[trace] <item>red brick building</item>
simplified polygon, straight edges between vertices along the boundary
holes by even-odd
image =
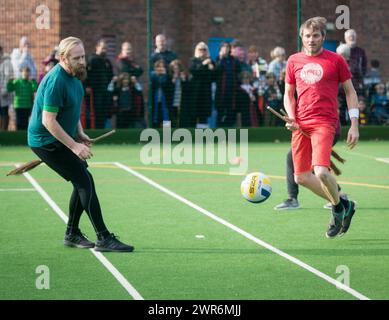
[[[81,0],[0,0],[0,43],[8,53],[17,45],[21,36],[26,35],[31,39],[33,55],[41,68],[40,60],[47,56],[60,39],[70,35],[79,37],[85,41],[87,53],[91,53],[98,38],[102,36],[108,37],[112,43],[112,50],[119,50],[121,42],[128,39],[132,42],[136,60],[146,69],[147,40],[146,17],[146,0]],[[159,33],[164,33],[169,37],[171,48],[178,53],[180,58],[186,63],[192,55],[195,44],[200,41],[207,42],[209,38],[217,38],[230,37],[239,39],[246,46],[254,44],[260,48],[261,55],[268,60],[272,48],[279,45],[285,47],[288,55],[296,51],[297,0],[160,0],[154,0],[152,10],[153,37]],[[319,15],[327,18],[329,22],[335,23],[337,15],[335,11],[338,5],[347,5],[350,9],[351,27],[357,30],[359,46],[365,48],[369,59],[378,59],[381,63],[381,70],[385,81],[389,79],[389,52],[384,45],[389,38],[389,23],[387,17],[389,2],[370,0],[330,0],[324,1],[302,0],[302,21],[310,17]],[[49,10],[50,24],[49,29],[38,29],[36,23],[43,14],[36,11],[39,5],[46,5]],[[344,30],[335,30],[328,33],[327,40],[342,41]],[[223,17],[223,23],[215,23],[214,17]]]

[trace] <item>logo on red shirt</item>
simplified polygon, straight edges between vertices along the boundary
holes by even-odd
[[[307,84],[313,84],[321,80],[323,76],[323,69],[321,65],[317,63],[307,63],[309,64],[305,64],[300,74],[301,79]]]

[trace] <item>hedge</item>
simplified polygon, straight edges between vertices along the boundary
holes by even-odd
[[[263,127],[259,128],[252,128],[248,129],[249,142],[286,142],[290,141],[291,133],[282,127]],[[143,129],[118,129],[116,133],[105,140],[104,143],[113,144],[136,144],[140,143],[140,135]],[[389,126],[368,126],[366,127],[360,127],[360,140],[389,140]],[[0,145],[4,146],[17,145],[27,145],[27,135],[26,131],[2,131],[0,134]],[[108,131],[110,129],[96,129],[92,130],[85,130],[90,137],[96,137]],[[342,127],[342,140],[346,139],[347,135],[348,127]],[[189,130],[194,141],[194,129],[189,129]],[[162,141],[162,129],[158,129],[161,139]],[[235,141],[239,142],[239,131]],[[227,136],[227,132],[225,131],[221,134]]]

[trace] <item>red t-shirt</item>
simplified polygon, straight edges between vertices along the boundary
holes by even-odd
[[[296,117],[297,122],[301,125],[307,124],[308,125],[319,123],[330,123],[337,124],[338,120],[338,105],[337,98],[339,87],[339,83],[342,83],[351,78],[351,74],[347,63],[342,56],[324,49],[318,56],[309,56],[302,52],[290,56],[287,63],[286,74],[286,83],[296,85],[297,96]]]

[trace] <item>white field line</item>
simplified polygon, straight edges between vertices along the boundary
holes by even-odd
[[[28,161],[24,162],[0,162],[0,167],[6,167],[11,166],[20,165],[24,163],[27,163]],[[92,165],[94,164],[98,165],[109,164],[113,164],[113,162],[89,162],[87,163]],[[47,165],[44,163],[40,164],[43,165]]]
[[[104,255],[99,252],[94,251],[93,249],[89,249],[95,256],[108,270],[117,280],[132,297],[136,300],[145,300],[132,285],[128,281],[112,264]],[[22,173],[26,178],[32,185],[35,189],[51,207],[55,212],[63,221],[67,225],[68,218],[65,214],[51,198],[38,183],[29,173]]]
[[[0,192],[20,192],[35,191],[35,189],[31,188],[2,188],[4,189],[0,189]]]
[[[381,162],[388,163],[389,163],[389,158],[376,158],[376,160]]]
[[[5,162],[1,163],[0,161],[0,167],[4,167],[13,166],[17,163],[8,162]]]
[[[357,298],[361,300],[370,300],[370,299],[357,291],[332,278],[326,274],[318,270],[296,258],[276,248],[238,227],[225,220],[206,210],[168,189],[130,168],[118,162],[113,163],[118,167],[126,171],[161,191],[165,193],[214,220],[219,223],[236,232],[248,239],[282,257],[303,268],[328,282],[345,291]]]

